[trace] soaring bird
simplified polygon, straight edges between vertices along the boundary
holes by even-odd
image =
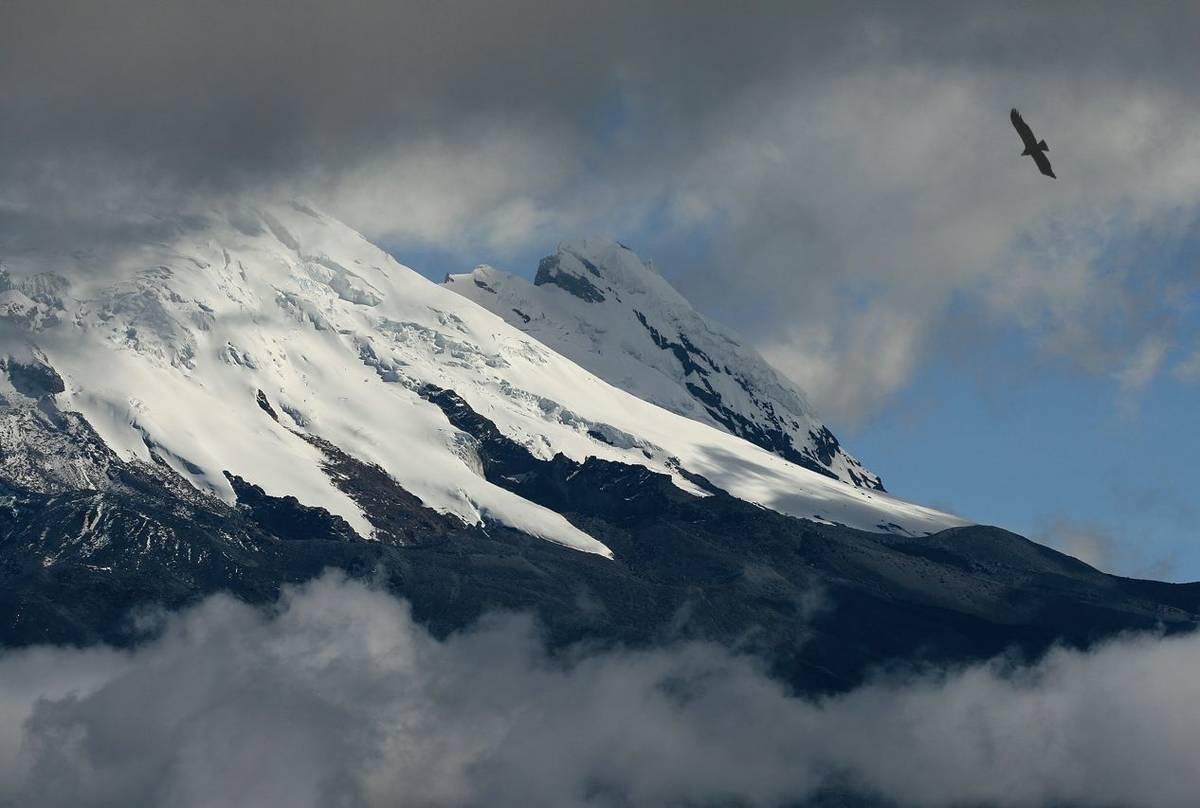
[[[1042,174],[1053,178],[1057,178],[1045,153],[1049,148],[1045,140],[1037,141],[1030,127],[1025,122],[1016,108],[1011,110],[1010,117],[1013,125],[1021,138],[1025,148],[1021,156],[1031,156]]]

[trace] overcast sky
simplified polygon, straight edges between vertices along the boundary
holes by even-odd
[[[584,233],[617,236],[648,257],[699,307],[741,331],[807,390],[820,411],[894,491],[1064,544],[1064,533],[1107,569],[1200,578],[1189,504],[1195,483],[1195,408],[1200,359],[1195,226],[1200,198],[1200,7],[1193,3],[880,3],[759,3],[748,9],[723,2],[187,2],[120,0],[104,3],[0,1],[0,207],[35,216],[124,204],[168,205],[178,196],[287,193],[308,197],[430,275],[482,261],[526,273],[559,238]],[[1058,181],[1039,176],[1007,120],[1013,105],[1049,144]],[[1165,502],[1151,519],[1138,487]]]

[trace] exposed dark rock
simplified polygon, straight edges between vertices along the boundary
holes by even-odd
[[[374,538],[387,543],[409,545],[443,539],[461,529],[462,525],[452,518],[438,514],[422,504],[420,500],[402,487],[379,466],[358,460],[323,439],[302,433],[295,433],[322,451],[325,458],[323,468],[336,485],[357,504],[375,530]]]
[[[10,359],[6,363],[7,372],[11,383],[17,391],[32,398],[39,398],[60,393],[65,391],[65,385],[60,375],[50,366],[40,362],[32,363],[23,363]]]
[[[603,277],[601,272],[595,264],[586,258],[576,253],[571,253],[585,268],[588,271],[593,275],[597,277]]]
[[[678,341],[670,340],[650,324],[642,312],[634,310],[635,316],[659,348],[671,351],[679,362],[687,379],[684,386],[705,408],[709,415],[733,434],[743,438],[798,465],[832,479],[838,479],[836,474],[828,467],[841,448],[835,436],[825,426],[818,432],[809,432],[816,448],[816,457],[806,451],[797,449],[791,435],[782,427],[770,406],[764,402],[759,402],[759,409],[775,420],[775,426],[763,426],[726,405],[722,397],[712,386],[708,379],[711,373],[723,373],[733,379],[752,400],[758,401],[754,391],[745,379],[727,367],[721,368],[684,335],[678,335]],[[884,491],[883,483],[867,479],[850,469],[854,485]]]
[[[553,284],[567,292],[589,303],[604,302],[605,296],[590,280],[562,271],[560,267],[560,259],[558,255],[544,257],[540,262],[534,281],[535,285]]]
[[[837,454],[840,448],[837,438],[825,427],[821,427],[819,431],[809,431],[809,435],[813,442],[818,459],[823,463],[828,464]]]
[[[588,429],[587,434],[595,440],[609,445],[613,445],[611,440],[600,431],[595,429]]]
[[[649,333],[653,342],[661,349],[671,351],[680,363],[684,371],[685,376],[689,376],[695,373],[701,375],[707,375],[708,371],[694,361],[692,355],[682,343],[670,341],[655,328],[649,324],[646,317],[641,311],[634,310],[634,314],[642,325]],[[711,360],[707,363],[711,366]]]
[[[259,407],[267,413],[271,418],[277,422],[279,421],[278,415],[270,403],[265,393],[259,388],[256,393],[256,401]]]
[[[285,540],[299,540],[320,538],[338,541],[351,541],[359,538],[346,520],[321,508],[302,505],[294,496],[276,497],[266,495],[262,488],[226,471],[225,476],[232,486],[237,497],[238,506],[244,509],[251,520],[273,536]]]

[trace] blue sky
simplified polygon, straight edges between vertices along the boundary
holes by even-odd
[[[1053,365],[1037,366],[1015,338],[994,347],[1001,356],[978,356],[981,364],[1004,362],[1029,365],[1019,384],[1006,374],[989,384],[975,373],[939,360],[920,372],[882,411],[844,439],[884,475],[891,491],[906,498],[942,506],[981,522],[999,525],[1064,550],[1115,573],[1180,581],[1200,579],[1200,504],[1195,495],[1194,459],[1200,452],[1194,384],[1162,375],[1130,402],[1111,381]]]

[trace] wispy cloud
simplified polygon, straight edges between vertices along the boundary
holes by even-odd
[[[1197,350],[1178,363],[1173,369],[1174,376],[1179,380],[1190,382],[1200,380],[1200,350]]]

